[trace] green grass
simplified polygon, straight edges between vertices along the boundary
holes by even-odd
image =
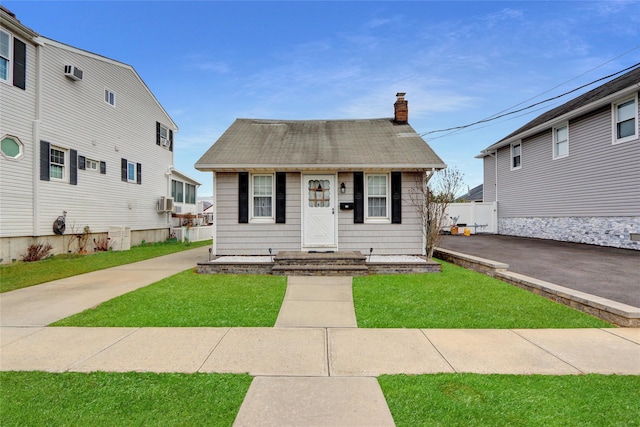
[[[198,247],[211,245],[211,240],[198,242],[193,242],[188,245],[181,243],[158,243],[135,246],[127,251],[113,251],[82,255],[76,254],[55,256],[47,259],[35,262],[16,262],[11,265],[0,265],[0,293],[14,290],[64,278],[112,267],[144,260]]]
[[[441,274],[387,275],[357,277],[353,279],[353,296],[358,326],[364,328],[490,328],[495,329],[518,328],[588,328],[613,326],[606,322],[485,275],[443,262]]]
[[[275,324],[286,290],[286,277],[258,275],[224,275],[198,274],[190,269],[148,286],[105,302],[98,306],[54,323],[54,326],[119,327],[270,327]]]
[[[107,373],[103,372],[88,373],[0,372],[2,391],[0,395],[0,408],[3,427],[16,426],[135,426],[151,425],[158,426],[231,426],[252,380],[249,375],[213,374]]]
[[[556,426],[623,426],[628,427],[640,425],[640,376],[609,376],[599,375],[553,376],[478,375],[474,374],[439,374],[412,376],[404,375],[382,376],[378,379],[397,426]]]

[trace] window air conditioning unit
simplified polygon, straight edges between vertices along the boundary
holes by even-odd
[[[161,146],[165,147],[169,147],[170,145],[170,141],[168,139],[161,137],[160,142],[161,142]]]
[[[78,81],[83,79],[83,71],[72,65],[65,65],[65,73],[64,71],[65,76],[73,80]]]
[[[174,203],[173,204],[174,200],[172,197],[161,197],[158,204],[158,212],[173,212],[174,208],[175,208]]]

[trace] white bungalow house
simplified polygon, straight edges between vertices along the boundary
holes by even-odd
[[[640,139],[638,93],[640,86],[640,66],[541,115],[514,132],[483,150],[478,157],[484,161],[484,202],[498,202],[498,234],[576,242],[640,250]]]
[[[351,120],[283,120],[237,119],[196,163],[196,169],[213,172],[214,194],[214,234],[213,255],[266,255],[270,247],[274,253],[282,251],[360,251],[367,254],[372,247],[376,254],[423,254],[425,246],[420,222],[415,209],[409,201],[408,192],[424,174],[447,167],[444,163],[408,123],[408,105],[403,93],[398,93],[394,118]]]
[[[8,10],[0,7],[0,152],[0,257],[4,263],[19,258],[29,244],[49,241],[57,253],[76,250],[68,245],[70,232],[82,232],[87,225],[93,233],[107,233],[111,227],[128,230],[131,245],[144,240],[151,242],[167,239],[172,215],[164,208],[170,194],[174,135],[178,128],[132,66],[43,37],[25,26]],[[52,226],[58,217],[66,219],[65,235],[57,235],[61,228]]]

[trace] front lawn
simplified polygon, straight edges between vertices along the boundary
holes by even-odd
[[[81,254],[60,255],[34,262],[17,262],[6,265],[0,265],[0,293],[14,290],[68,277],[144,260],[213,244],[211,240],[188,243],[157,243],[135,246],[126,251],[111,251],[80,255]]]
[[[273,327],[285,295],[287,279],[281,276],[251,275],[226,275],[198,274],[193,270],[187,270],[168,278],[105,302],[100,305],[54,323],[53,326],[120,327]]]
[[[0,395],[0,409],[3,426],[132,426],[154,425],[175,426],[231,426],[252,381],[250,375],[211,374],[106,373],[102,372],[88,373],[0,372],[2,391]]]
[[[551,376],[482,375],[474,374],[440,374],[414,376],[404,375],[382,376],[378,379],[397,426],[536,426],[640,426],[640,376],[611,376],[597,375]]]
[[[358,326],[365,328],[489,328],[493,329],[516,328],[595,328],[613,326],[601,320],[493,278],[446,262],[442,262],[442,272],[433,274],[395,275],[361,276],[353,279],[353,296]]]

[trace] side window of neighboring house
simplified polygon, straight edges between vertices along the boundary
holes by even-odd
[[[0,29],[0,82],[10,84],[23,90],[26,90],[26,44],[20,40],[14,37],[9,33]]]
[[[50,166],[49,170],[51,179],[65,180],[65,164],[66,150],[57,147],[51,146],[50,149],[50,158],[49,156]]]
[[[104,102],[114,107],[116,106],[116,94],[112,91],[106,88],[105,87],[104,94]]]
[[[273,206],[274,194],[273,175],[252,175],[251,187],[252,219],[273,221]]]
[[[172,196],[174,200],[174,202],[181,203],[184,201],[183,196],[183,183],[179,181],[173,180],[172,181]]]
[[[638,106],[637,93],[633,98],[624,100],[613,104],[613,144],[633,140],[638,138]]]
[[[138,184],[142,184],[142,165],[139,163],[135,163],[124,158],[121,158],[121,180],[124,182],[128,182]]]
[[[564,124],[553,128],[553,158],[555,159],[565,157],[567,157],[569,153],[569,129],[568,124]]]
[[[367,174],[366,179],[366,214],[367,212],[366,220],[388,220],[388,204],[389,200],[388,193],[389,186],[388,183],[388,176],[385,174]]]
[[[522,160],[521,155],[521,143],[516,143],[511,145],[511,170],[513,170],[521,168],[521,164]]]
[[[173,131],[166,126],[160,123],[161,122],[156,122],[156,145],[163,147],[169,150],[169,151],[173,151]]]
[[[196,202],[196,189],[195,185],[190,184],[186,183],[185,186],[185,203],[191,204],[195,204]]]
[[[63,148],[49,143],[45,141],[40,141],[40,180],[47,181],[60,181],[67,182],[72,185],[77,185],[78,181],[78,155],[76,150]]]

